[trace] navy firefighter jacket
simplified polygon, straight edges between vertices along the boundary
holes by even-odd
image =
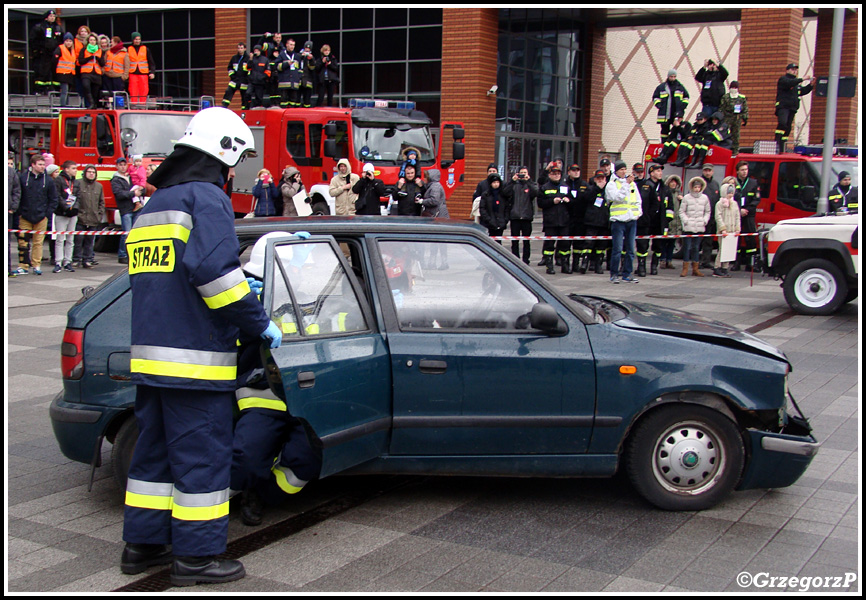
[[[269,321],[262,305],[249,287],[239,261],[239,245],[234,227],[234,217],[229,198],[213,183],[189,182],[158,189],[141,211],[127,239],[132,296],[131,369],[133,383],[153,386],[218,391],[235,391],[237,370],[237,341],[240,332],[257,337],[268,327]]]

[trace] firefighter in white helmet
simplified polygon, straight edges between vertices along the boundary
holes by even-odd
[[[237,366],[236,342],[240,332],[268,340],[272,348],[279,347],[282,337],[279,327],[269,319],[241,270],[231,202],[222,190],[229,169],[256,150],[252,133],[243,120],[227,108],[213,107],[195,114],[171,155],[153,173],[148,182],[158,188],[140,214],[127,239],[132,304],[131,363],[132,380],[137,386],[135,410],[140,432],[128,477],[123,537],[127,543],[120,563],[124,573],[139,573],[153,565],[172,563],[170,581],[177,586],[233,581],[246,575],[241,562],[214,558],[226,550],[232,444],[232,419]]]

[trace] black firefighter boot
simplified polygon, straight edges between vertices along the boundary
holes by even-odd
[[[572,272],[571,259],[570,255],[562,255],[561,262],[561,272],[564,274],[571,274]]]
[[[689,167],[692,168],[702,168],[707,152],[707,150],[700,149],[702,150],[696,150],[692,161]]]
[[[603,258],[603,254],[597,252],[594,257],[594,270],[596,274],[604,274]]]
[[[670,166],[679,167],[684,167],[688,160],[691,153],[691,147],[688,147],[681,144],[678,148],[676,160]]]
[[[653,253],[651,260],[651,264],[650,273],[652,275],[658,275],[658,272],[660,260],[660,254]]]
[[[548,257],[548,261],[546,264],[546,274],[556,274],[554,261],[552,257]]]
[[[580,263],[578,271],[581,274],[586,274],[589,266],[590,258],[589,253],[584,253],[580,260]]]
[[[647,277],[646,266],[646,257],[637,257],[637,267],[635,275],[639,277]]]
[[[573,252],[572,255],[573,256],[572,261],[572,273],[578,273],[579,271],[581,259],[584,255]]]

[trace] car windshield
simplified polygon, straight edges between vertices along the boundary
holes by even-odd
[[[421,124],[405,124],[369,123],[365,122],[361,124],[353,123],[353,129],[355,144],[355,155],[363,162],[368,161],[380,163],[389,162],[396,165],[404,160],[406,151],[414,148],[418,153],[418,158],[421,163],[431,162],[436,158],[432,140],[428,126]]]
[[[167,156],[174,150],[174,144],[183,134],[193,114],[139,113],[123,113],[120,117],[121,138],[125,144],[126,154],[133,155],[140,154],[144,156]]]
[[[832,160],[831,165],[832,175],[830,179],[830,185],[831,187],[839,181],[839,174],[843,171],[847,172],[851,177],[851,186],[859,187],[859,173],[858,162],[855,160]],[[808,162],[809,167],[814,173],[816,181],[820,181],[820,177],[822,165],[822,162]]]

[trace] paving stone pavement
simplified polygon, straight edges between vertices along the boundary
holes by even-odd
[[[389,490],[346,511],[242,556],[248,576],[238,582],[191,590],[215,593],[357,592],[633,592],[768,592],[795,591],[860,592],[859,337],[859,299],[832,317],[791,316],[757,335],[785,351],[794,366],[789,385],[823,446],[803,478],[787,489],[736,492],[712,510],[674,513],[655,510],[640,499],[624,479],[541,479],[425,477],[389,477],[334,477],[313,484],[281,508],[268,511],[264,525],[253,529],[240,524],[239,507],[231,505],[230,541],[237,540],[366,485]],[[7,591],[18,593],[108,592],[150,576],[158,569],[134,577],[119,573],[123,505],[109,465],[97,469],[92,492],[88,492],[89,468],[60,455],[48,419],[48,403],[61,388],[59,354],[66,313],[84,285],[97,285],[120,268],[111,255],[99,254],[100,265],[90,271],[21,277],[7,281],[7,463]],[[610,285],[607,275],[544,275],[560,290],[656,304],[709,316],[746,329],[788,312],[778,282],[741,272],[728,279],[679,277],[679,268],[640,280],[638,285]],[[110,443],[103,446],[103,462],[110,461]]]

